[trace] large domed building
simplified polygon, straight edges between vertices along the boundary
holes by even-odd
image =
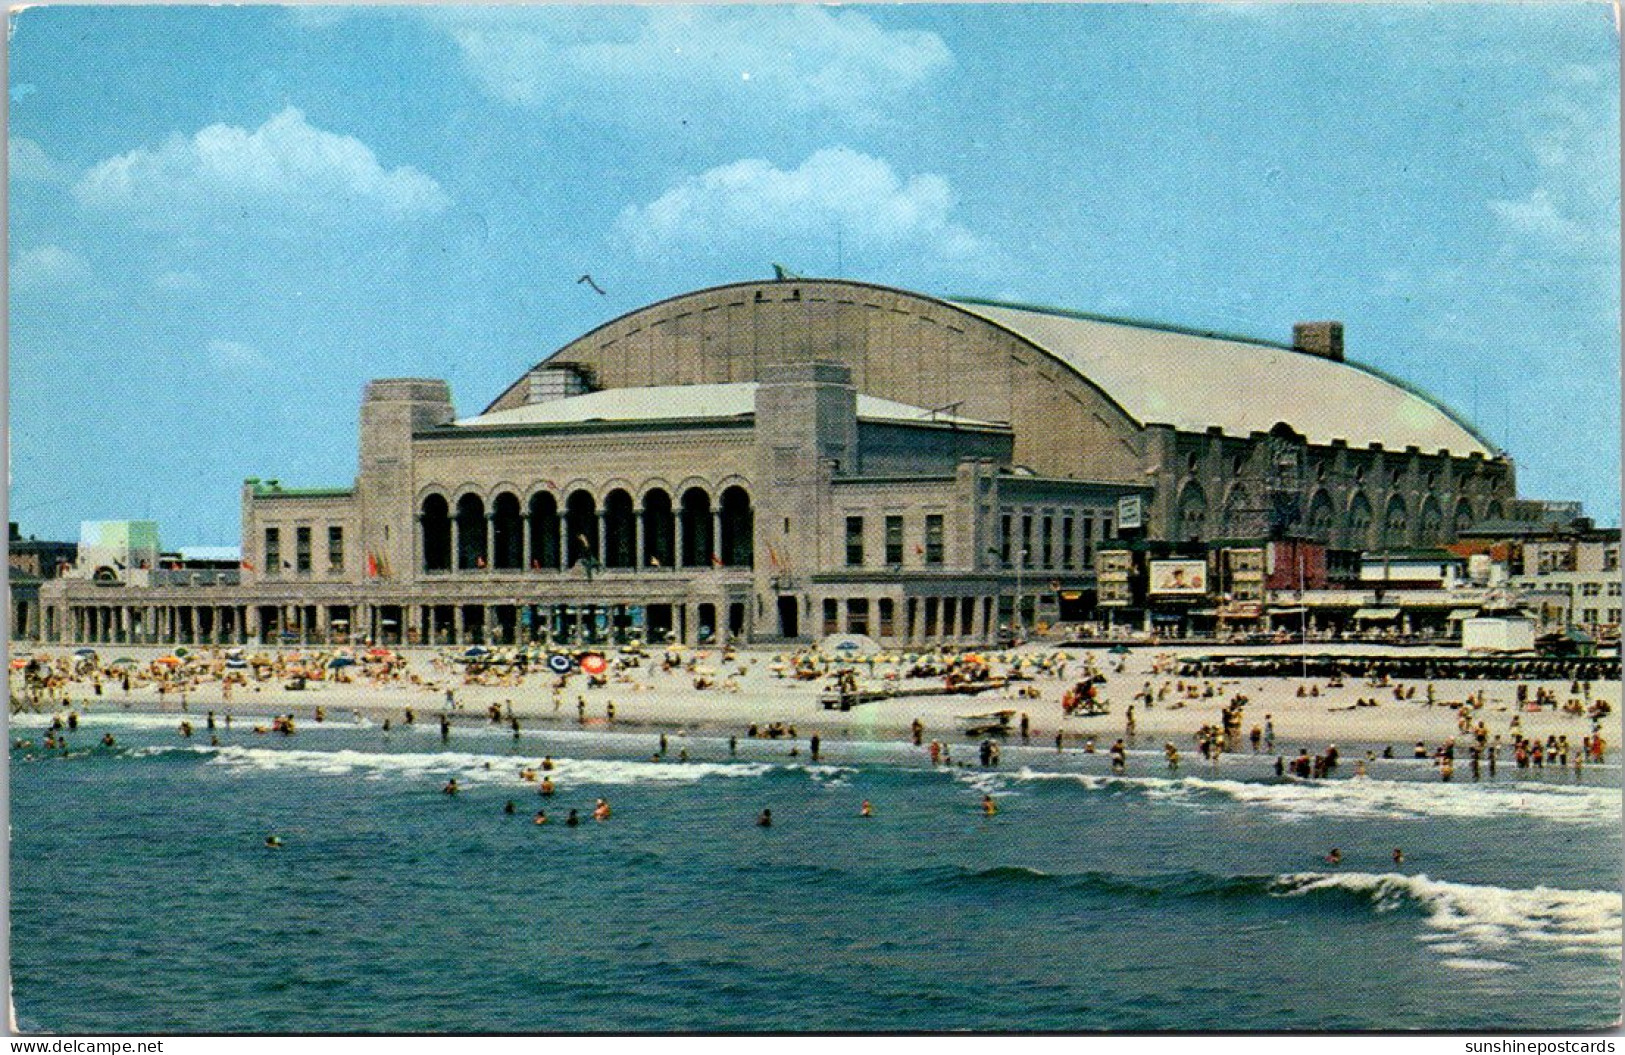
[[[1345,358],[1339,323],[1300,323],[1285,344],[1051,309],[926,295],[849,281],[785,279],[705,289],[645,306],[581,336],[520,375],[479,414],[458,419],[443,380],[373,380],[362,398],[359,472],[352,487],[308,491],[252,479],[243,486],[243,581],[183,618],[195,640],[524,641],[636,636],[694,641],[804,639],[840,630],[898,643],[986,641],[1004,624],[1086,616],[1093,602],[1096,550],[1119,534],[1120,511],[1136,510],[1141,538],[1177,544],[1290,534],[1351,551],[1440,545],[1474,522],[1503,516],[1515,493],[1512,463],[1468,423],[1411,386]],[[123,612],[83,611],[69,584],[54,624],[80,637],[111,627],[126,640],[172,640],[183,624],[161,596],[119,598]]]

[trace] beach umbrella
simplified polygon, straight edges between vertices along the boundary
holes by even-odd
[[[248,663],[240,657],[234,657],[226,661],[225,666],[229,669],[247,669]]]
[[[607,662],[602,655],[595,653],[587,653],[580,658],[579,663],[581,670],[590,675],[602,674],[607,668]]]
[[[393,654],[387,649],[376,647],[368,650],[367,655],[374,658],[390,658]]]
[[[185,647],[178,647],[174,650],[174,654],[178,657],[184,658],[191,655],[191,650]]]
[[[1119,655],[1129,654],[1130,650],[1127,646],[1121,645],[1115,645],[1108,650],[1108,654]]]
[[[329,660],[327,664],[327,668],[337,668],[355,665],[355,661],[349,657],[340,655]]]
[[[463,654],[466,657],[477,657],[487,655],[490,651],[483,646],[475,645],[465,650]]]
[[[242,656],[244,649],[236,646],[226,649],[225,655],[229,658],[236,658]]]
[[[182,661],[174,655],[166,655],[158,658],[153,662],[170,666],[177,666],[181,665]]]
[[[14,670],[20,670],[27,666],[29,660],[22,658],[14,658],[11,662],[11,668]]]
[[[74,655],[78,657],[95,657],[97,652],[93,649],[87,647],[75,650]]]
[[[138,666],[138,662],[134,659],[126,656],[115,659],[110,665],[116,667]]]

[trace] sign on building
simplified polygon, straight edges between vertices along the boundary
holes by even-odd
[[[1140,529],[1143,525],[1143,497],[1136,495],[1120,497],[1118,501],[1118,526],[1120,530],[1129,529]]]
[[[1148,592],[1153,595],[1176,596],[1201,596],[1207,593],[1207,562],[1200,560],[1155,560],[1150,562]]]

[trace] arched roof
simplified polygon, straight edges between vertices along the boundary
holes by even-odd
[[[950,302],[1026,338],[1095,382],[1142,424],[1162,424],[1197,433],[1215,427],[1232,436],[1267,431],[1283,420],[1316,445],[1340,439],[1357,448],[1376,442],[1393,451],[1413,445],[1428,453],[1443,449],[1458,456],[1496,454],[1491,445],[1465,422],[1428,396],[1362,364],[1336,361],[1273,344],[1051,310],[966,299]]]
[[[1427,453],[1445,450],[1456,456],[1498,457],[1499,451],[1467,422],[1418,389],[1364,364],[1329,359],[1268,342],[1069,311],[969,298],[943,299],[910,291],[843,280],[805,279],[799,285],[879,290],[971,317],[1011,335],[1067,367],[1141,425],[1167,425],[1182,431],[1205,432],[1213,427],[1236,437],[1269,431],[1283,421],[1316,445],[1342,440],[1354,449],[1376,444],[1395,452],[1413,446]],[[670,313],[677,303],[736,288],[772,286],[778,283],[740,283],[687,293],[651,304],[603,324],[566,347],[590,344],[592,337],[644,314]],[[523,376],[487,407],[485,414],[519,405]]]

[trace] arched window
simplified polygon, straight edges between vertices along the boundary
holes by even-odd
[[[523,531],[520,504],[517,496],[507,491],[497,496],[493,503],[492,526],[492,566],[501,569],[517,569],[523,567]]]
[[[684,567],[710,566],[713,550],[711,504],[710,497],[702,488],[692,487],[682,495],[683,544],[681,557]]]
[[[1193,541],[1204,538],[1207,504],[1204,492],[1199,485],[1191,483],[1183,490],[1177,509],[1177,533],[1184,540]]]
[[[721,534],[719,551],[723,564],[732,567],[751,567],[753,560],[753,516],[749,494],[743,488],[736,485],[725,489],[720,498],[720,520]]]
[[[1247,489],[1243,486],[1237,485],[1231,490],[1226,502],[1224,513],[1224,531],[1233,538],[1252,533],[1249,529],[1256,525],[1257,518],[1254,514]]]
[[[558,570],[560,550],[559,523],[557,502],[551,493],[541,492],[532,496],[529,503],[529,510],[531,530],[529,562],[532,571]]]
[[[599,551],[598,524],[595,500],[591,494],[583,490],[577,490],[569,496],[566,503],[567,562],[571,567],[585,560],[595,563],[600,562]]]
[[[636,523],[631,496],[624,489],[617,489],[610,492],[605,498],[603,558],[605,566],[616,568],[633,568],[636,563]]]
[[[1493,500],[1486,506],[1485,515],[1485,520],[1498,520],[1504,518],[1504,513],[1502,505],[1499,500]]]
[[[644,496],[642,521],[645,565],[659,567],[674,567],[676,563],[675,542],[675,524],[671,495],[663,489],[653,489]]]
[[[1384,546],[1402,545],[1405,543],[1409,524],[1408,509],[1402,497],[1398,494],[1391,496],[1385,511],[1383,528],[1385,537]]]
[[[1371,527],[1374,517],[1374,511],[1370,502],[1363,492],[1357,492],[1350,503],[1348,519],[1349,543],[1353,548],[1364,548],[1370,544]]]
[[[1463,496],[1456,504],[1453,522],[1453,533],[1458,536],[1470,528],[1475,521],[1470,501]]]
[[[1436,498],[1429,496],[1422,506],[1419,522],[1419,542],[1423,545],[1435,545],[1442,542],[1443,512]]]
[[[1334,527],[1335,512],[1332,499],[1326,490],[1322,489],[1316,492],[1309,505],[1307,525],[1312,535],[1323,540],[1328,540]]]
[[[457,527],[458,557],[457,567],[462,570],[487,567],[487,526],[484,503],[478,495],[466,494],[458,500],[456,522]]]
[[[424,498],[420,511],[421,548],[424,572],[448,571],[451,566],[451,524],[447,500],[441,495],[433,494]]]

